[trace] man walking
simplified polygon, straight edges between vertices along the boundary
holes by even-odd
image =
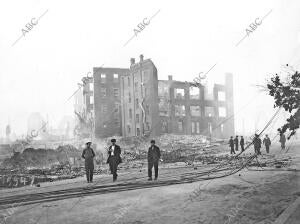
[[[232,136],[231,136],[229,141],[229,145],[231,149],[230,154],[235,154],[234,147],[234,141]]]
[[[108,154],[109,155],[107,160],[107,164],[108,162],[110,169],[112,175],[113,173],[113,181],[116,181],[117,179],[117,169],[118,165],[122,162],[120,155],[121,153],[121,149],[119,145],[116,145],[116,139],[112,139],[111,141],[112,145],[109,147]]]
[[[245,150],[244,147],[244,140],[243,136],[241,136],[240,143],[241,148],[242,152]]]
[[[286,139],[284,134],[282,134],[284,133],[280,134],[280,138],[281,148],[283,151],[285,148]]]
[[[94,165],[93,159],[95,156],[95,154],[93,150],[90,146],[91,146],[91,142],[87,142],[86,145],[85,149],[83,150],[82,157],[83,158],[85,159],[85,166],[87,182],[90,183],[94,182],[93,181],[93,177]]]
[[[154,165],[155,175],[155,180],[157,180],[158,176],[158,164],[160,157],[161,156],[159,146],[158,148],[155,144],[155,140],[151,140],[151,145],[148,150],[148,180],[151,181],[152,179],[152,169]]]
[[[263,138],[263,143],[265,146],[267,154],[268,152],[269,154],[269,148],[271,144],[270,138],[269,138],[267,134],[266,133],[264,140]]]
[[[238,136],[236,136],[235,140],[234,138],[235,147],[235,151],[238,151],[238,147],[239,143]]]
[[[255,152],[256,153],[259,155],[261,155],[260,149],[261,147],[261,139],[260,139],[258,134],[255,134],[254,140],[253,141]]]

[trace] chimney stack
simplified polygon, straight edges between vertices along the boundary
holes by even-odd
[[[143,62],[144,57],[141,53],[140,58],[140,62]]]
[[[135,64],[135,58],[131,58],[130,60],[130,64],[131,66]]]
[[[168,78],[169,81],[172,81],[172,75],[169,75]]]

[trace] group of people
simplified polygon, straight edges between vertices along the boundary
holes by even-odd
[[[241,136],[240,142],[238,138],[240,136],[236,136],[234,140],[233,137],[234,136],[231,136],[229,141],[229,145],[231,149],[230,153],[233,154],[234,154],[236,153],[234,152],[239,150],[239,143],[241,147],[242,152],[243,151],[245,150],[244,148],[244,144],[245,144],[243,136]]]
[[[117,179],[118,174],[117,173],[117,169],[119,164],[122,163],[121,153],[121,149],[119,145],[116,144],[116,139],[111,139],[111,144],[108,149],[108,155],[107,162],[105,163],[109,164],[110,171],[113,176],[114,183]],[[154,179],[157,180],[158,176],[158,166],[161,155],[159,147],[155,145],[155,140],[151,140],[150,144],[151,144],[148,150],[148,180],[151,181],[152,179],[152,170],[154,166],[154,173],[155,171]],[[93,178],[94,164],[93,160],[95,156],[94,150],[91,147],[91,142],[87,142],[86,145],[85,149],[83,151],[82,156],[85,160],[85,166],[87,182],[91,183],[93,182]]]
[[[110,171],[113,176],[113,181],[116,181],[118,176],[117,171],[118,166],[122,161],[121,154],[121,150],[120,146],[116,144],[116,139],[111,139],[111,144],[108,149],[108,153],[107,164],[109,164]],[[150,144],[151,144],[148,150],[148,180],[151,181],[152,179],[152,170],[154,166],[154,173],[155,171],[154,179],[157,180],[158,176],[158,166],[161,155],[159,147],[155,145],[155,140],[151,140]],[[84,150],[81,157],[85,159],[85,165],[87,182],[89,183],[93,182],[94,161],[95,153],[91,146],[92,142],[87,142]],[[264,144],[266,149],[266,152],[269,153],[271,142],[270,138],[266,135],[262,142],[258,134],[255,134],[253,141],[254,149],[256,154],[261,155],[261,145]],[[230,154],[237,154],[234,152],[239,151],[239,144],[241,148],[242,153],[245,149],[244,144],[245,146],[245,141],[242,135],[239,141],[239,136],[237,136],[233,139],[231,135],[229,142],[230,149],[231,149]],[[285,145],[286,139],[284,134],[281,134],[280,137],[281,148],[285,150]]]
[[[255,134],[253,141],[254,149],[256,154],[261,155],[261,151],[262,144],[264,145],[267,153],[271,152],[270,151],[271,141],[267,134],[266,135],[262,142],[258,134]],[[240,142],[241,149],[243,151],[245,150],[244,145],[245,144],[243,136],[242,135],[240,141],[239,141],[238,137],[240,136],[236,136],[234,140],[232,136],[231,137],[229,141],[229,145],[231,149],[230,153],[235,155],[235,151],[238,151],[239,145]],[[281,149],[285,149],[285,145],[286,139],[284,134],[281,134],[280,137]]]
[[[264,144],[266,149],[266,152],[269,153],[270,145],[271,145],[271,141],[267,134],[266,135],[262,142],[258,134],[255,134],[253,141],[254,149],[256,154],[260,155],[261,153],[260,148],[261,150],[261,145]],[[239,144],[240,144],[242,152],[246,149],[244,147],[245,143],[243,136],[241,136],[240,142],[238,138],[240,136],[236,136],[234,140],[232,136],[231,137],[229,141],[229,145],[231,149],[230,153],[235,155],[235,151],[238,151]]]

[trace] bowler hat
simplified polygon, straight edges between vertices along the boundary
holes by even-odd
[[[116,139],[111,139],[111,142],[116,142]]]

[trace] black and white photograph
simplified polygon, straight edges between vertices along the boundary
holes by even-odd
[[[140,0],[60,0],[0,0],[0,224],[300,224],[300,1],[296,0],[154,0],[150,1]]]

